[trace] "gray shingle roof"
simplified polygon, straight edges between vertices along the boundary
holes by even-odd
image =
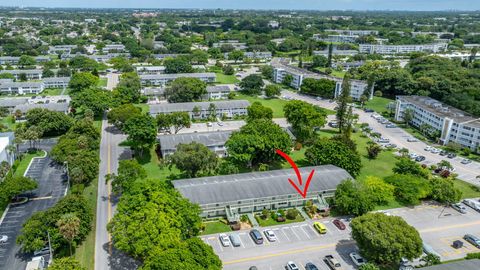
[[[45,77],[47,78],[43,78],[43,81],[48,83],[49,82],[68,82],[70,81],[70,77]]]
[[[157,138],[160,144],[160,148],[163,150],[175,150],[178,144],[187,144],[195,141],[202,144],[206,146],[223,146],[230,136],[233,131],[221,131],[219,132],[208,132],[196,133],[182,134],[162,135]]]
[[[194,203],[202,204],[220,203],[245,200],[266,197],[297,194],[293,187],[288,183],[288,178],[297,179],[294,170],[290,169],[283,169],[264,172],[257,172],[229,175],[197,178],[173,181],[174,187],[185,197]],[[328,190],[335,190],[337,186],[345,179],[352,178],[348,172],[338,167],[331,165],[318,166],[299,168],[304,181],[313,168],[315,172],[310,184],[309,193],[317,193]]]
[[[471,260],[467,260],[459,261],[443,264],[426,267],[422,268],[424,270],[460,270],[458,269],[465,270],[476,270],[480,269],[480,259],[473,259]]]
[[[150,114],[168,113],[182,111],[189,112],[193,111],[193,108],[197,106],[201,108],[201,110],[208,110],[208,108],[211,103],[215,104],[217,110],[236,108],[246,108],[251,104],[245,100],[229,100],[227,101],[198,102],[178,103],[172,103],[156,104],[150,105]]]
[[[212,86],[208,86],[206,87],[206,91],[210,93],[211,92],[229,92],[230,90],[230,88],[226,85],[216,85]]]
[[[140,79],[147,79],[145,80],[154,79],[174,79],[182,77],[199,78],[209,77],[214,78],[216,77],[215,73],[175,73],[173,74],[159,74],[143,75],[139,75]]]
[[[28,98],[4,98],[0,99],[0,107],[14,107],[18,105],[27,103],[28,102]]]
[[[29,70],[2,70],[1,69],[0,74],[6,73],[13,74],[23,74],[21,73],[28,74],[42,74],[42,70],[38,69],[33,69]]]
[[[36,108],[42,108],[47,109],[53,111],[65,112],[68,111],[69,105],[69,103],[64,102],[66,103],[45,103],[27,104],[23,104],[15,106],[14,111],[19,110],[22,112],[26,112],[29,110]]]

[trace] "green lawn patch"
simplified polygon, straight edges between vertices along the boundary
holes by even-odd
[[[140,108],[142,111],[142,113],[148,113],[149,111],[149,105],[144,103],[139,103],[141,104],[134,104],[134,106]]]
[[[99,81],[98,86],[104,88],[108,87],[107,86],[108,79],[106,78],[100,78]]]
[[[205,230],[200,233],[200,235],[206,235],[219,233],[228,232],[232,231],[232,230],[229,225],[226,224],[226,220],[220,221],[222,220],[217,220],[219,221],[211,221],[202,223],[205,225]]]
[[[384,112],[388,112],[387,105],[392,102],[394,102],[394,100],[382,97],[378,97],[374,96],[372,100],[367,101],[365,105],[366,108],[372,109],[376,112],[380,114]]]
[[[52,96],[56,96],[61,94],[63,90],[62,88],[49,88],[42,91],[41,95]]]
[[[13,131],[15,130],[16,124],[13,116],[10,115],[2,118],[1,117],[0,123],[6,127],[7,127],[8,130]]]
[[[260,102],[263,106],[271,108],[273,112],[273,118],[284,118],[284,114],[283,109],[285,105],[288,101],[277,98],[264,99],[256,96],[252,96],[239,93],[238,92],[235,98],[235,99],[242,100],[247,100],[251,103],[256,102],[256,101]]]
[[[83,194],[87,201],[88,201],[93,212],[92,229],[83,242],[76,248],[75,253],[75,258],[88,270],[94,270],[94,266],[95,248],[96,224],[96,209],[97,199],[98,181],[93,180],[91,184],[84,189]]]
[[[480,197],[480,188],[464,181],[457,179],[455,180],[454,181],[454,186],[460,190],[462,191],[462,199],[469,198],[475,198]]]
[[[287,219],[283,222],[279,222],[271,218],[270,216],[265,219],[263,219],[260,215],[262,214],[258,214],[254,216],[261,227],[265,227],[279,225],[292,223],[301,222],[305,220],[300,214],[293,220]]]
[[[333,71],[329,75],[339,78],[343,78],[345,76],[346,72],[347,71],[339,71],[334,69],[330,69]],[[315,68],[315,70],[319,71],[325,74],[327,68]]]
[[[43,157],[45,154],[46,153],[42,150],[38,150],[40,151],[29,152],[23,155],[23,156],[14,174],[14,176],[23,176],[25,173],[32,159],[36,157]]]
[[[143,153],[143,157],[136,156],[137,161],[141,164],[146,171],[149,178],[154,178],[163,180],[170,179],[178,179],[183,178],[182,173],[173,165],[171,169],[168,166],[161,163],[155,150],[155,145],[149,152]]]
[[[234,76],[236,75],[226,75],[222,73],[216,73],[216,83],[221,84],[234,84],[238,82],[240,81]]]

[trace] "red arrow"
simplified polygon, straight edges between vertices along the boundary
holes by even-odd
[[[295,189],[303,198],[306,198],[307,193],[310,183],[315,171],[313,169],[310,173],[305,184],[302,191],[299,187],[300,186],[301,188],[303,184],[302,181],[302,177],[297,166],[293,160],[286,154],[280,150],[277,149],[276,152],[278,154],[288,161],[287,162],[291,165],[295,172],[299,183],[298,187],[297,185],[294,181],[289,178],[289,182]]]

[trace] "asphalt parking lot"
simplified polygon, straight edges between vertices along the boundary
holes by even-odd
[[[268,227],[276,233],[277,241],[271,242],[265,239],[262,245],[255,244],[251,238],[248,230],[236,232],[239,236],[241,240],[241,247],[223,247],[218,239],[218,234],[201,237],[203,241],[212,246],[214,250],[222,260],[224,264],[224,269],[247,269],[251,266],[255,265],[258,269],[284,269],[287,261],[295,261],[303,270],[306,263],[311,262],[315,264],[319,269],[329,269],[323,260],[324,255],[332,254],[340,261],[344,269],[354,269],[352,262],[347,255],[356,249],[354,243],[350,238],[350,230],[347,222],[343,221],[348,227],[343,231],[340,230],[328,220],[321,220],[327,226],[327,233],[323,235],[319,234],[312,226],[313,221],[308,221],[271,227]],[[265,228],[259,228],[262,233]]]
[[[66,176],[63,167],[52,161],[49,157],[34,159],[25,175],[32,178],[38,182],[38,188],[27,195],[31,198],[27,203],[11,206],[6,213],[0,225],[0,235],[8,235],[8,242],[0,245],[0,269],[25,269],[27,262],[31,259],[31,255],[21,253],[20,248],[15,242],[24,222],[32,215],[36,212],[44,210],[53,206],[58,200],[64,196],[66,188]]]
[[[480,252],[480,250],[462,239],[465,234],[472,234],[480,237],[480,213],[466,206],[467,214],[462,214],[449,207],[447,208],[437,204],[430,204],[412,208],[402,208],[385,211],[393,215],[400,216],[406,220],[409,224],[417,228],[424,242],[432,247],[441,257],[442,261],[451,260],[462,258],[468,253],[475,252]],[[454,240],[460,240],[465,244],[461,249],[456,249],[451,246]]]

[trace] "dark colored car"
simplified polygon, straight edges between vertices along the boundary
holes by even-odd
[[[414,159],[418,162],[421,162],[425,160],[426,159],[425,156],[419,156]]]
[[[470,234],[466,234],[464,237],[465,240],[471,244],[478,248],[480,248],[480,238],[479,238],[475,236]]]
[[[448,152],[443,150],[439,153],[440,156],[444,156],[448,154]]]
[[[255,243],[258,244],[263,244],[263,239],[262,235],[258,230],[254,229],[250,231],[250,235]]]
[[[345,230],[346,226],[345,225],[341,220],[337,219],[335,219],[334,221],[333,219],[333,223],[338,229],[342,230]]]
[[[364,112],[369,113],[371,113],[375,111],[372,109],[366,108],[365,107]]]
[[[446,156],[449,158],[455,158],[456,156],[456,154],[454,153],[450,153]]]
[[[318,270],[318,268],[312,263],[308,263],[305,265],[305,269],[308,270]]]

